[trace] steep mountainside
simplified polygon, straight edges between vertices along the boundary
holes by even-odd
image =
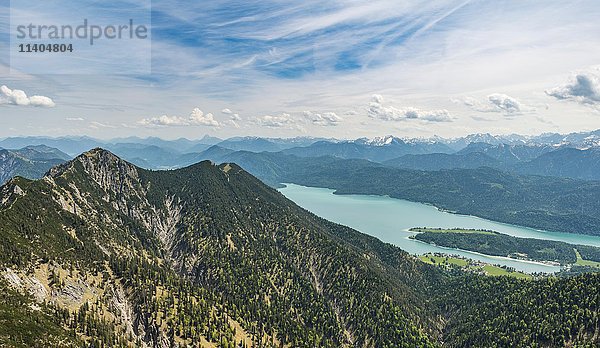
[[[560,346],[572,342],[593,344],[598,341],[598,294],[593,292],[600,284],[600,276],[583,276],[561,281],[518,282],[447,272],[423,263],[399,249],[348,228],[323,220],[300,208],[234,164],[214,165],[207,161],[180,170],[156,172],[140,169],[99,148],[52,169],[42,180],[32,181],[16,177],[0,188],[0,294],[0,323],[16,323],[0,329],[0,346],[123,347],[364,347],[493,346],[499,336],[506,344]],[[519,300],[514,294],[535,290],[542,287],[551,304],[565,309],[549,318],[543,301],[517,307],[504,305],[504,297]],[[531,324],[514,337],[508,329],[524,320]],[[453,289],[469,289],[458,297]],[[470,330],[473,325],[491,329]],[[493,296],[501,288],[502,299]]]

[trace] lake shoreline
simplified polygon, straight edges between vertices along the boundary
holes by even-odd
[[[333,188],[314,186],[309,186],[292,183],[279,183],[282,185],[291,185],[314,188],[321,189],[326,189],[332,191],[331,193],[336,196],[351,196],[374,197],[381,197],[425,205],[434,208],[440,212],[480,219],[487,221],[492,221],[499,224],[504,224],[508,226],[517,226],[535,231],[541,233],[561,233],[579,236],[587,236],[600,238],[600,235],[597,235],[589,233],[580,233],[557,231],[553,231],[537,228],[533,226],[516,225],[516,224],[509,222],[493,220],[492,219],[475,215],[463,213],[448,209],[439,207],[432,203],[393,197],[388,194],[372,194],[350,193],[340,193],[339,189]],[[600,243],[592,245],[600,247]],[[278,191],[283,188],[277,188]]]
[[[332,195],[340,197],[359,197],[382,198],[403,202],[418,204],[433,208],[441,213],[445,213],[461,217],[466,217],[479,220],[483,222],[491,222],[508,227],[518,227],[542,234],[547,234],[546,238],[525,237],[527,238],[542,239],[569,242],[561,239],[554,239],[552,235],[557,233],[572,236],[587,238],[588,237],[599,240],[594,243],[589,243],[583,242],[578,244],[600,247],[600,236],[589,234],[584,234],[568,232],[544,230],[532,227],[513,224],[506,222],[498,221],[470,214],[464,214],[438,207],[430,203],[425,202],[413,201],[399,198],[395,198],[388,195],[367,194],[345,193],[336,193],[338,189],[314,186],[308,186],[292,183],[281,183],[281,185],[292,185],[298,187],[303,187],[317,189],[323,189],[331,191]],[[276,189],[280,192],[288,186],[282,187],[284,188]],[[517,235],[512,235],[512,236],[525,238]],[[412,233],[406,229],[402,230]],[[453,226],[457,228],[461,226]]]
[[[407,230],[415,226],[434,226],[447,228],[456,227],[494,230],[517,237],[564,241],[571,244],[578,244],[600,246],[600,237],[554,232],[541,232],[530,228],[497,222],[478,217],[444,212],[431,205],[376,195],[334,195],[334,189],[298,185],[291,183],[285,183],[286,186],[278,191],[300,206],[321,217],[340,224],[345,225],[394,245],[412,254],[424,254],[430,252],[457,253],[475,260],[491,264],[499,264],[527,273],[556,273],[562,268],[533,261],[499,257],[454,249],[445,249],[409,240],[408,236],[413,235]]]
[[[559,267],[562,269],[567,265],[562,265],[559,263],[548,261],[547,262],[543,261],[539,261],[528,259],[521,259],[513,258],[505,256],[492,255],[464,249],[447,247],[440,245],[429,243],[416,239],[413,240],[419,243],[423,243],[429,245],[433,245],[440,248],[450,250],[456,250],[461,251],[466,253],[470,253],[495,259],[517,261],[525,263],[529,263],[533,264],[551,266]]]

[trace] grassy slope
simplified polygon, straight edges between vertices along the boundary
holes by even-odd
[[[581,266],[588,266],[600,268],[600,262],[593,261],[587,260],[582,259],[582,258],[578,250],[576,249],[574,249],[577,256],[577,260],[576,265]]]
[[[419,255],[420,260],[428,264],[446,267],[453,265],[465,269],[476,272],[482,272],[489,276],[509,276],[515,278],[528,279],[532,279],[531,275],[515,271],[510,271],[504,268],[497,266],[488,264],[482,265],[478,263],[472,263],[474,261],[463,258],[448,256],[442,256],[430,254]]]

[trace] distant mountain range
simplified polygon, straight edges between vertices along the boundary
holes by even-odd
[[[600,180],[600,147],[596,147],[583,150],[572,148],[562,148],[558,150],[546,153],[523,164],[515,169],[518,173],[531,174],[549,176],[566,177],[590,180]]]
[[[59,150],[42,145],[32,145],[20,149],[12,150],[0,149],[0,185],[14,176],[20,176],[28,178],[39,178],[45,174],[49,169],[72,158]]]
[[[63,157],[47,158],[46,161],[65,159],[100,145],[136,165],[149,169],[172,169],[184,167],[207,159],[220,163],[227,161],[234,162],[238,159],[253,170],[259,165],[243,159],[252,157],[252,153],[271,153],[267,156],[289,155],[306,158],[331,157],[342,159],[363,160],[379,163],[387,167],[414,170],[435,171],[451,169],[473,169],[488,167],[512,173],[591,180],[600,180],[599,159],[600,131],[566,134],[545,134],[538,136],[475,134],[455,139],[445,139],[438,137],[427,139],[413,139],[388,136],[369,139],[343,140],[303,137],[284,139],[279,138],[237,137],[224,140],[207,136],[198,140],[179,139],[171,140],[132,137],[109,140],[100,140],[87,137],[68,137],[58,138],[36,137],[16,137],[0,140],[0,148],[19,148],[44,145],[62,153]],[[47,163],[13,151],[13,155],[4,154],[0,175],[2,182],[15,175],[21,175],[32,179],[39,178],[54,162]],[[273,186],[276,175],[263,176]]]
[[[195,153],[203,151],[213,145],[217,145],[234,150],[244,150],[256,152],[268,151],[275,152],[298,147],[318,147],[327,144],[353,144],[374,147],[388,147],[395,150],[399,146],[413,147],[411,154],[422,153],[455,153],[474,143],[483,143],[491,145],[519,145],[538,146],[542,145],[551,146],[565,146],[583,149],[600,146],[600,130],[595,131],[566,134],[548,133],[536,136],[510,135],[473,134],[464,137],[447,139],[442,137],[422,138],[402,138],[389,135],[370,139],[366,138],[361,138],[354,140],[342,140],[307,137],[285,138],[235,137],[223,140],[215,137],[207,136],[197,140],[191,140],[183,138],[172,140],[165,140],[154,137],[146,138],[132,137],[101,140],[85,136],[66,136],[57,138],[40,136],[22,137],[12,137],[0,139],[0,148],[10,149],[21,148],[31,145],[44,145],[56,148],[72,156],[79,154],[98,146],[104,146],[112,144],[138,144],[166,148],[181,153]]]
[[[327,141],[320,141],[306,147],[295,147],[281,152],[303,157],[311,157],[330,156],[348,159],[365,159],[377,162],[381,162],[409,154],[448,153],[454,152],[451,148],[444,144],[436,141],[406,141],[399,138],[389,136],[382,138],[377,138],[372,140],[362,139],[351,141],[341,141],[337,142]]]

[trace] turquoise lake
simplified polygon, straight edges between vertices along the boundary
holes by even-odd
[[[407,231],[413,227],[439,227],[448,228],[457,227],[493,230],[513,236],[562,241],[574,244],[600,246],[600,237],[567,233],[544,231],[492,221],[472,216],[454,214],[441,211],[429,205],[381,196],[355,195],[334,195],[332,189],[308,187],[292,184],[285,184],[279,191],[300,206],[328,220],[345,225],[389,243],[393,244],[412,254],[422,254],[430,252],[440,252],[459,255],[489,263],[509,266],[526,273],[541,272],[550,273],[558,271],[560,267],[538,263],[484,255],[461,250],[438,247],[407,238],[415,233]]]

